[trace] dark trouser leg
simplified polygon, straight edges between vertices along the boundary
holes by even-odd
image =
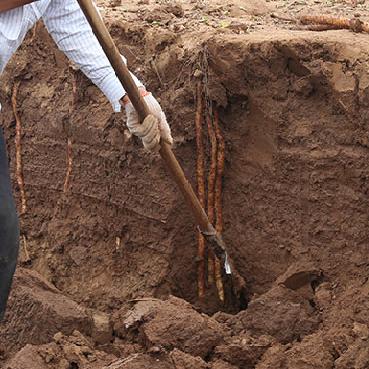
[[[6,149],[3,133],[0,126],[0,322],[4,315],[7,302],[16,266],[19,247],[19,225],[17,213],[12,194]]]

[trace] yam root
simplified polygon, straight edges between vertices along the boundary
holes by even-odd
[[[358,18],[349,19],[347,18],[334,17],[325,15],[306,15],[299,18],[300,23],[304,25],[318,25],[334,27],[333,29],[349,29],[355,32],[359,33],[360,32],[369,33],[369,24],[363,22]]]
[[[225,143],[224,138],[221,132],[219,124],[219,116],[218,109],[215,109],[214,116],[214,125],[218,148],[217,153],[217,173],[215,187],[215,201],[216,223],[215,227],[217,232],[221,234],[223,230],[222,198],[222,184],[224,171],[225,157]],[[223,303],[225,299],[224,287],[222,279],[222,267],[220,261],[216,257],[215,262],[215,279],[219,297]]]
[[[197,163],[196,167],[197,177],[197,187],[200,204],[205,208],[205,188],[204,161],[203,131],[203,106],[204,108],[203,93],[201,83],[198,83],[196,93],[196,99],[197,103],[195,119],[196,136],[197,154]],[[205,238],[199,231],[198,236],[198,294],[199,298],[203,298],[205,294],[205,290],[206,286],[205,281]]]
[[[17,106],[17,98],[18,90],[20,85],[20,81],[16,81],[13,87],[12,99],[12,104],[13,112],[16,122],[16,134],[15,138],[16,156],[16,175],[17,183],[19,188],[21,201],[21,207],[20,214],[22,215],[26,213],[27,207],[27,203],[24,182],[23,172],[22,153],[22,126],[20,117],[18,113]]]
[[[215,216],[214,217],[215,209],[215,185],[217,165],[217,143],[215,131],[213,125],[213,121],[209,111],[208,113],[207,111],[206,120],[208,130],[208,134],[210,141],[210,146],[211,150],[210,155],[210,165],[208,177],[208,191],[207,211],[210,224],[214,224]],[[208,281],[209,285],[214,284],[215,265],[215,256],[213,252],[209,249],[208,258]]]

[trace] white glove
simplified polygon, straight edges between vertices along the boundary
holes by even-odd
[[[159,149],[160,137],[171,145],[173,143],[173,139],[171,135],[171,131],[166,119],[165,113],[162,110],[158,102],[150,92],[144,98],[145,101],[151,113],[141,124],[138,115],[131,102],[128,102],[125,106],[127,117],[127,126],[130,132],[142,139],[145,148],[150,151],[155,151]]]

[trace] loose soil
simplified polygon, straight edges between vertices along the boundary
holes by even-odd
[[[297,30],[293,23],[279,18],[309,14],[332,14],[369,21],[368,1],[189,1],[174,2],[149,0],[129,1],[98,1],[110,30],[132,71],[155,93],[167,114],[175,139],[175,152],[192,184],[196,185],[195,97],[197,83],[206,76],[207,99],[219,109],[221,126],[226,142],[226,165],[224,179],[224,239],[239,271],[248,285],[242,301],[228,297],[223,305],[211,287],[204,301],[197,299],[197,236],[194,221],[158,156],[146,153],[125,127],[123,114],[114,114],[104,96],[59,52],[41,23],[30,34],[1,77],[0,97],[3,107],[0,122],[6,134],[16,198],[20,207],[20,195],[15,174],[15,121],[10,101],[15,81],[20,81],[17,104],[22,124],[22,154],[27,210],[21,217],[21,256],[5,323],[0,326],[0,366],[10,369],[116,369],[135,368],[182,369],[197,368],[296,369],[369,368],[369,215],[369,135],[369,36],[344,30],[319,32]]]

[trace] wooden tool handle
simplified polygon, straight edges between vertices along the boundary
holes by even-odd
[[[117,76],[127,93],[133,105],[137,111],[141,121],[145,119],[150,113],[146,103],[140,94],[136,85],[116,46],[100,15],[91,0],[78,0],[81,8],[90,24],[93,31],[99,41]],[[219,258],[224,258],[225,252],[225,247],[220,235],[217,235],[215,229],[210,223],[207,216],[198,199],[191,185],[187,179],[171,148],[171,146],[162,140],[161,145],[160,154],[168,169],[184,197],[186,202],[194,216],[197,224],[210,242],[215,253]]]

